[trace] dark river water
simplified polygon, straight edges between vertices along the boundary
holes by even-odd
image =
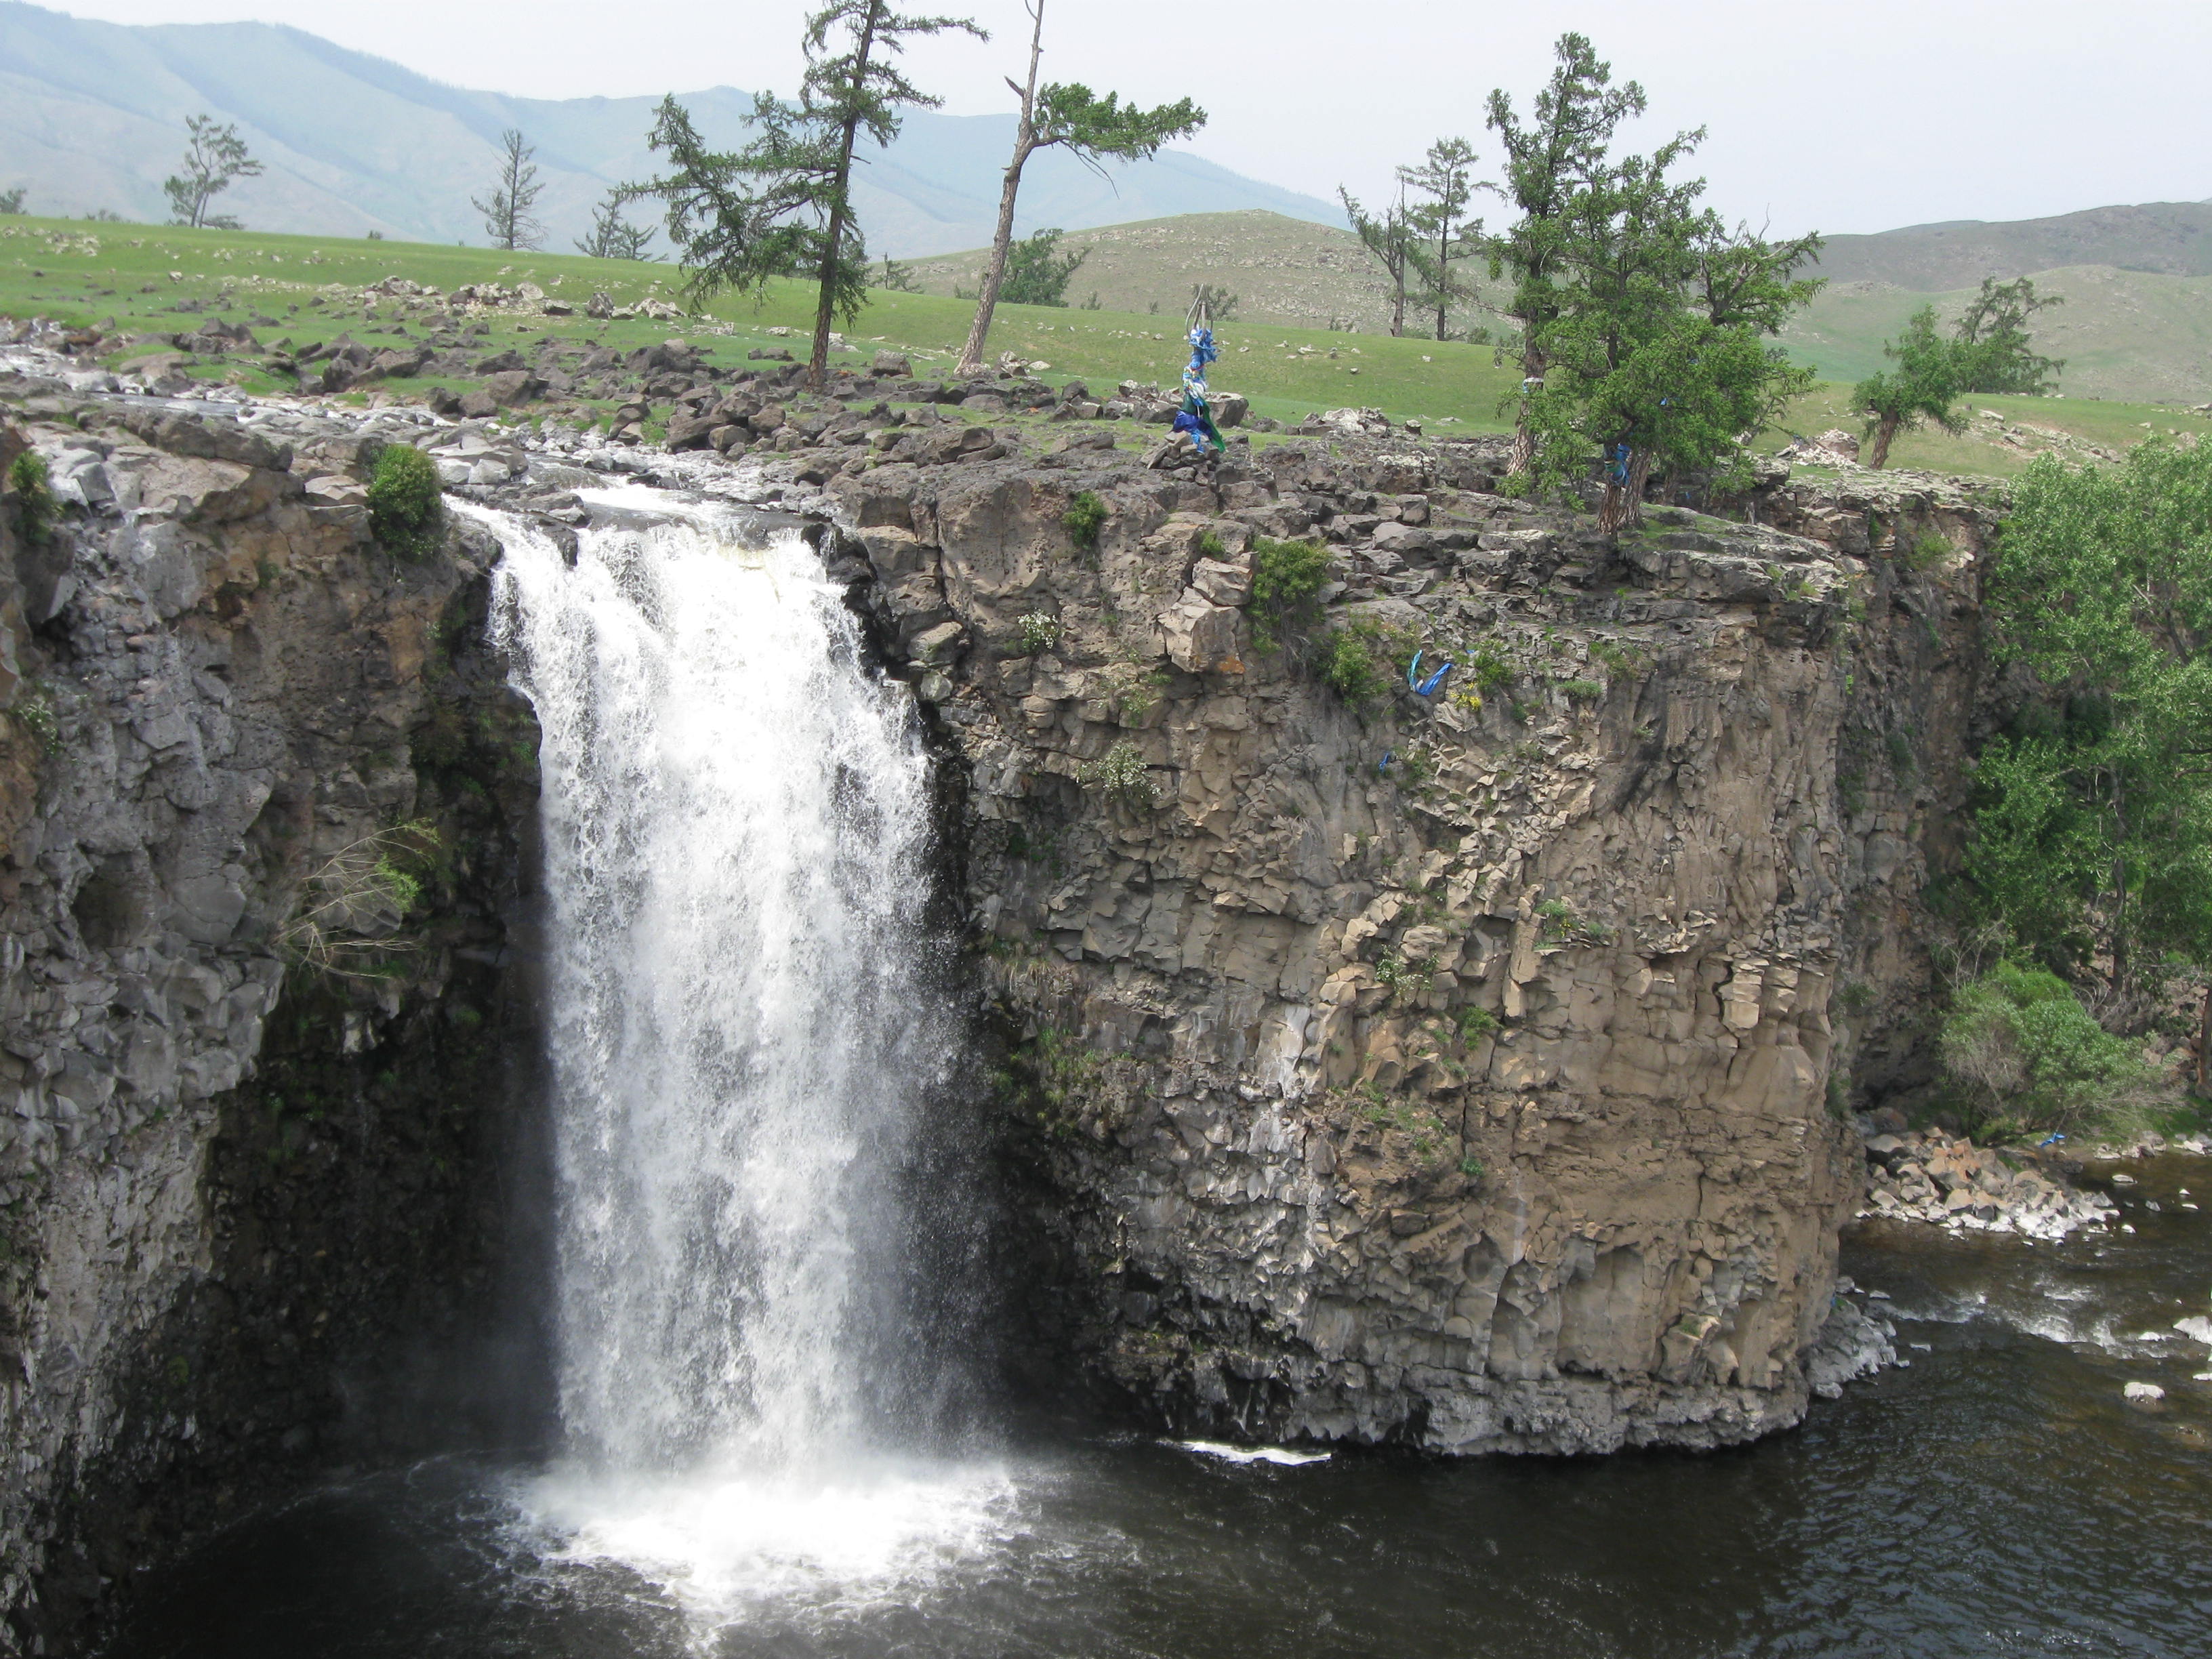
[[[1454,1462],[1351,1454],[1291,1467],[1130,1439],[1033,1439],[957,1465],[868,1469],[805,1492],[732,1480],[613,1492],[549,1473],[439,1462],[342,1486],[241,1524],[143,1585],[115,1659],[430,1659],[435,1656],[1111,1656],[1536,1659],[1758,1655],[2212,1655],[2212,1349],[2172,1330],[2178,1318],[2212,1315],[2212,1224],[2184,1188],[2212,1203],[2212,1162],[2133,1164],[2139,1183],[2118,1192],[2132,1227],[2053,1246],[1885,1225],[1847,1240],[1845,1271],[1888,1294],[1906,1364],[1816,1407],[1802,1430],[1724,1455]],[[2152,1409],[2123,1400],[2130,1380],[2166,1389]]]

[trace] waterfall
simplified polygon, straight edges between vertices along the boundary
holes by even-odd
[[[556,1303],[560,1409],[574,1463],[602,1480],[792,1480],[863,1452],[907,1449],[902,1427],[939,1369],[910,1313],[921,1231],[911,1169],[927,1105],[945,1084],[956,1035],[927,971],[928,775],[905,689],[868,672],[853,621],[812,550],[796,534],[748,535],[737,518],[694,512],[672,522],[585,532],[572,565],[548,538],[503,519],[494,625],[541,725],[549,1044],[557,1184]]]

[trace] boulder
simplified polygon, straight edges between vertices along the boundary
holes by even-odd
[[[1212,603],[1195,588],[1188,588],[1176,605],[1158,616],[1157,625],[1162,647],[1175,666],[1196,674],[1214,672],[1242,673],[1243,665],[1237,653],[1237,610]]]
[[[1212,408],[1216,425],[1224,429],[1237,427],[1244,423],[1249,410],[1249,399],[1238,393],[1223,393],[1212,400]]]
[[[612,318],[615,309],[614,302],[610,295],[603,292],[595,292],[586,304],[585,313],[587,318],[596,320],[606,320]]]
[[[525,368],[515,368],[492,374],[485,382],[483,392],[495,405],[507,406],[530,401],[543,391],[543,382]]]
[[[872,360],[870,372],[878,377],[913,377],[911,360],[903,354],[885,350],[876,353]]]

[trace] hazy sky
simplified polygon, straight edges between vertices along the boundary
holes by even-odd
[[[2203,85],[2212,58],[2212,0],[1857,0],[1849,5],[1790,0],[1048,0],[1045,74],[1152,102],[1194,95],[1213,118],[1190,149],[1238,171],[1327,198],[1342,181],[1364,196],[1382,192],[1391,167],[1441,134],[1464,133],[1490,165],[1496,152],[1480,127],[1483,97],[1502,85],[1521,103],[1544,78],[1556,34],[1577,28],[1652,97],[1652,126],[1710,128],[1699,165],[1722,210],[1787,230],[1870,231],[1947,218],[2026,218],[2112,203],[2212,198],[2212,100]],[[453,83],[543,97],[640,94],[720,84],[792,90],[805,0],[48,0],[73,15],[125,22],[286,21]],[[970,14],[994,33],[988,46],[957,36],[916,49],[910,70],[957,114],[1012,108],[1002,76],[1019,74],[1028,33],[1019,0],[911,0]]]

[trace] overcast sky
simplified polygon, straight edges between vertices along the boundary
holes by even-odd
[[[1708,126],[1699,165],[1722,210],[1786,231],[1863,232],[1945,219],[2032,217],[2115,203],[2212,198],[2212,0],[1857,0],[1849,5],[1791,0],[1048,0],[1045,74],[1151,102],[1194,95],[1212,120],[1189,148],[1235,170],[1327,198],[1341,181],[1365,197],[1382,194],[1392,167],[1442,134],[1465,134],[1490,167],[1496,149],[1481,130],[1482,100],[1497,85],[1523,104],[1547,72],[1551,40],[1569,27],[1590,34],[1619,76],[1640,80],[1652,98],[1651,127]],[[793,90],[805,0],[46,0],[58,10],[121,22],[285,21],[455,84],[540,97],[642,94],[718,84]],[[1008,111],[1028,37],[1020,0],[912,0],[972,15],[994,33],[988,46],[957,36],[916,49],[909,69],[957,114]]]

